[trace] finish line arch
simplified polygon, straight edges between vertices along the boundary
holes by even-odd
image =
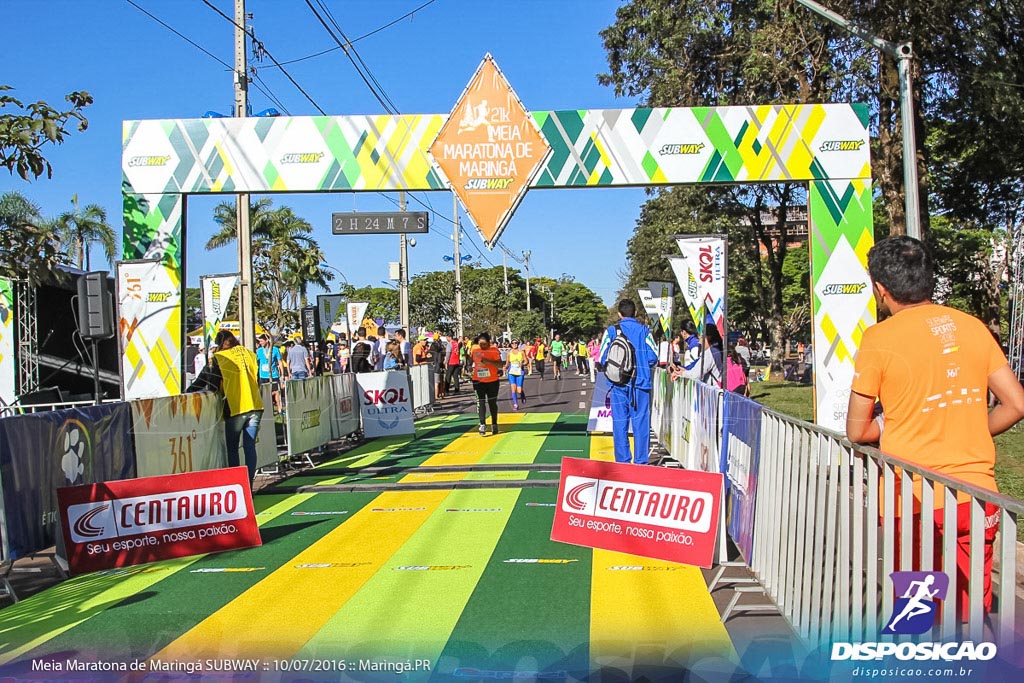
[[[872,198],[868,108],[860,103],[713,107],[571,110],[527,112],[550,150],[531,172],[524,189],[622,187],[771,182],[807,182],[808,188],[816,423],[843,432],[854,357],[865,329],[877,320],[866,268],[867,253],[873,243]],[[186,202],[189,194],[415,191],[450,190],[452,185],[429,149],[453,114],[145,120],[123,122],[124,259],[160,259],[167,272],[166,282],[184,300]],[[126,398],[180,393],[182,384],[182,344],[185,332],[179,316],[168,316],[158,334],[134,334],[122,349]],[[481,233],[490,244],[496,241],[504,222],[492,234]],[[502,221],[507,221],[522,195],[517,196]]]

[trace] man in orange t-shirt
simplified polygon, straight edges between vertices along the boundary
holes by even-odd
[[[890,318],[866,330],[857,355],[847,418],[847,436],[854,442],[879,442],[882,451],[984,489],[997,491],[994,475],[995,448],[992,436],[1007,430],[1024,416],[1024,390],[988,329],[978,320],[962,312],[931,303],[934,286],[934,268],[930,254],[921,242],[909,237],[894,237],[877,243],[868,254],[868,265],[876,300]],[[961,616],[966,614],[966,594],[969,571],[969,505],[962,496],[958,510],[958,588]],[[991,609],[991,571],[993,544],[997,528],[996,506],[986,505],[984,601],[986,610]],[[941,533],[943,496],[936,495],[935,529]],[[1001,403],[989,413],[987,399],[989,389]],[[876,396],[884,409],[884,416],[873,417]],[[937,569],[941,563],[941,542],[935,543]]]
[[[492,345],[489,333],[483,332],[476,337],[471,352],[471,357],[473,365],[472,374],[472,382],[477,399],[479,422],[479,434],[486,435],[486,417],[488,407],[490,411],[492,426],[492,434],[498,434],[498,408],[499,376],[503,365],[498,348]]]

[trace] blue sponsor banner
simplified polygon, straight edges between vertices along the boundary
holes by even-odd
[[[724,407],[724,426],[722,440],[722,462],[727,484],[729,505],[728,522],[728,531],[748,564],[752,561],[755,507],[758,471],[761,418],[761,404],[733,392],[725,392]]]
[[[60,487],[132,478],[137,475],[131,435],[132,427],[131,411],[128,403],[117,403],[10,417],[0,420],[0,474],[11,556],[15,559],[53,546],[57,538],[58,504],[56,490]]]

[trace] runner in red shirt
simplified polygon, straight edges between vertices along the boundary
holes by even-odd
[[[492,345],[489,333],[483,331],[475,338],[471,353],[473,365],[472,382],[476,394],[479,420],[479,431],[480,435],[486,435],[486,417],[488,407],[490,411],[492,427],[490,432],[496,435],[498,431],[498,406],[499,376],[503,365],[498,348]]]

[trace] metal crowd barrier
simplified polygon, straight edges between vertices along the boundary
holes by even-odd
[[[762,407],[753,550],[749,566],[761,587],[740,589],[722,616],[724,622],[735,612],[759,609],[757,605],[739,603],[744,594],[763,592],[806,643],[905,640],[911,637],[880,634],[893,615],[895,590],[888,576],[894,571],[937,571],[936,554],[949,581],[941,615],[931,632],[912,638],[944,640],[956,637],[977,642],[994,639],[1007,646],[1015,640],[1017,519],[1024,511],[1024,503],[904,461],[873,448],[853,444],[840,434]],[[701,407],[688,380],[679,381],[670,393],[666,409],[674,416],[669,449],[686,467],[696,466],[683,455],[695,452],[693,439],[716,438],[711,450],[721,450],[723,434],[697,429]],[[958,606],[957,533],[936,534],[936,509],[942,529],[957,529],[957,496],[965,497],[970,511],[966,620],[961,620]],[[998,508],[987,522],[999,521],[993,550],[992,611],[986,618],[983,601],[985,504]],[[912,538],[917,534],[921,551],[915,556]]]
[[[934,553],[938,549],[949,586],[941,617],[929,637],[945,639],[960,635],[979,642],[986,639],[983,598],[985,503],[996,505],[999,527],[994,553],[998,568],[992,579],[993,607],[992,624],[998,641],[1008,645],[1014,639],[1017,517],[1024,511],[1024,503],[906,462],[872,448],[852,444],[841,435],[767,409],[763,415],[755,542],[752,570],[793,628],[810,642],[891,639],[879,635],[893,611],[894,593],[887,577],[895,570],[934,571]],[[957,493],[967,495],[970,514],[968,621],[961,625],[957,608],[956,533],[942,533],[940,548],[936,549],[936,499],[942,501],[942,530],[957,528]],[[915,519],[915,481],[920,485],[920,512]],[[920,533],[920,555],[914,558],[912,536]]]
[[[411,393],[412,393],[413,410],[418,413],[427,413],[433,410],[432,406],[435,402],[435,392],[436,388],[434,368],[430,363],[410,365],[408,369]]]

